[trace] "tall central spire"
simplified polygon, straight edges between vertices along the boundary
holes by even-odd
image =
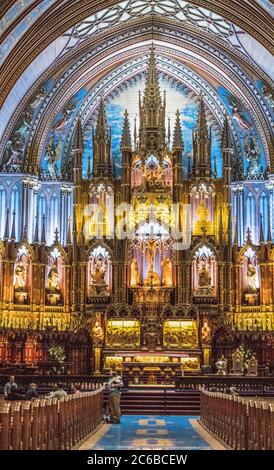
[[[166,107],[165,98],[162,100],[159,83],[159,79],[156,64],[156,60],[154,47],[152,46],[149,59],[147,76],[144,93],[143,100],[141,100],[141,94],[139,101],[140,123],[139,137],[140,151],[144,150],[159,153],[165,148],[165,140],[166,136],[165,129],[165,119]]]
[[[154,48],[152,45],[149,61],[149,65],[148,72],[144,94],[143,102],[143,106],[149,109],[159,110],[162,105],[162,100],[160,90],[158,74],[156,66],[156,62]]]

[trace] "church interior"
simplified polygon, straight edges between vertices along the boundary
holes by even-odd
[[[14,375],[22,385],[35,381],[43,392],[53,382],[80,383],[86,391],[99,390],[96,407],[102,407],[104,393],[100,387],[112,370],[121,375],[129,397],[121,399],[123,415],[162,414],[162,391],[166,389],[164,409],[167,415],[200,415],[204,426],[216,433],[217,407],[215,393],[236,387],[239,394],[274,397],[274,73],[274,3],[267,0],[217,1],[185,0],[97,0],[2,0],[0,8],[0,389],[4,386],[7,376]],[[267,418],[269,439],[253,448],[274,449],[274,407],[272,398]],[[244,448],[240,437],[227,437],[226,446]],[[100,422],[99,411],[93,426]],[[197,436],[197,448],[203,447]],[[102,445],[109,446],[107,437]],[[200,386],[205,390],[200,398]]]

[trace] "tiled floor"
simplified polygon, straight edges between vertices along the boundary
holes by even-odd
[[[122,416],[120,425],[103,425],[99,431],[90,439],[81,446],[80,450],[92,449],[95,450],[130,450],[134,449],[139,450],[181,449],[193,450],[208,450],[216,447],[209,444],[210,439],[205,440],[205,434],[202,435],[196,430],[200,428],[196,424],[195,417],[187,416]]]

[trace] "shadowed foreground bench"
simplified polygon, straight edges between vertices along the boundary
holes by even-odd
[[[72,395],[60,399],[54,398],[41,398],[30,401],[18,401],[10,402],[4,401],[0,402],[0,450],[59,450],[72,449],[75,445],[87,436],[99,425],[102,420],[103,412],[103,392],[101,387],[95,391]]]
[[[274,399],[257,399],[246,397],[233,396],[221,393],[213,393],[202,389],[200,402],[201,412],[201,421],[205,427],[217,436],[230,447],[236,450],[274,450]]]

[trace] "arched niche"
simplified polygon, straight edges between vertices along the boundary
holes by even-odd
[[[112,186],[101,181],[101,182],[90,185],[89,192],[89,203],[86,207],[84,213],[85,226],[84,229],[86,239],[90,239],[105,236],[111,237],[114,230],[114,191]]]
[[[87,290],[89,298],[94,297],[104,297],[109,296],[112,292],[112,259],[110,251],[104,245],[98,245],[92,249],[89,254],[87,266]]]
[[[172,165],[169,157],[168,156],[161,162],[155,154],[151,154],[146,157],[144,168],[144,183],[147,190],[152,190],[170,187],[171,189],[172,183]]]
[[[214,226],[213,222],[214,218],[216,203],[215,199],[216,193],[215,185],[210,181],[201,181],[198,183],[193,183],[190,189],[190,197],[191,209],[193,228],[193,233],[197,235],[203,233],[204,228],[208,234],[213,233]]]
[[[31,256],[26,244],[19,247],[16,257],[14,267],[14,275],[13,279],[14,293],[14,302],[17,304],[28,304],[30,300],[29,296],[31,288]]]
[[[132,287],[144,286],[149,287],[173,287],[175,282],[174,269],[174,265],[172,257],[172,239],[169,231],[167,227],[157,221],[145,222],[139,225],[132,236],[129,272],[129,286]]]
[[[48,261],[45,274],[46,276],[45,280],[46,294],[46,304],[58,306],[63,304],[64,299],[64,295],[66,287],[65,271],[64,266],[64,259],[60,250],[56,247],[49,252]]]
[[[196,249],[193,256],[192,267],[192,291],[195,296],[216,296],[218,279],[217,278],[217,263],[216,256],[212,248],[206,245],[202,245]]]
[[[258,305],[260,301],[260,271],[258,263],[258,259],[256,251],[249,245],[246,250],[242,254],[241,260],[242,274],[242,303],[246,305]]]
[[[131,187],[133,188],[137,188],[141,186],[142,185],[143,177],[143,167],[141,157],[137,156],[135,156],[135,158],[133,160],[131,170]]]

